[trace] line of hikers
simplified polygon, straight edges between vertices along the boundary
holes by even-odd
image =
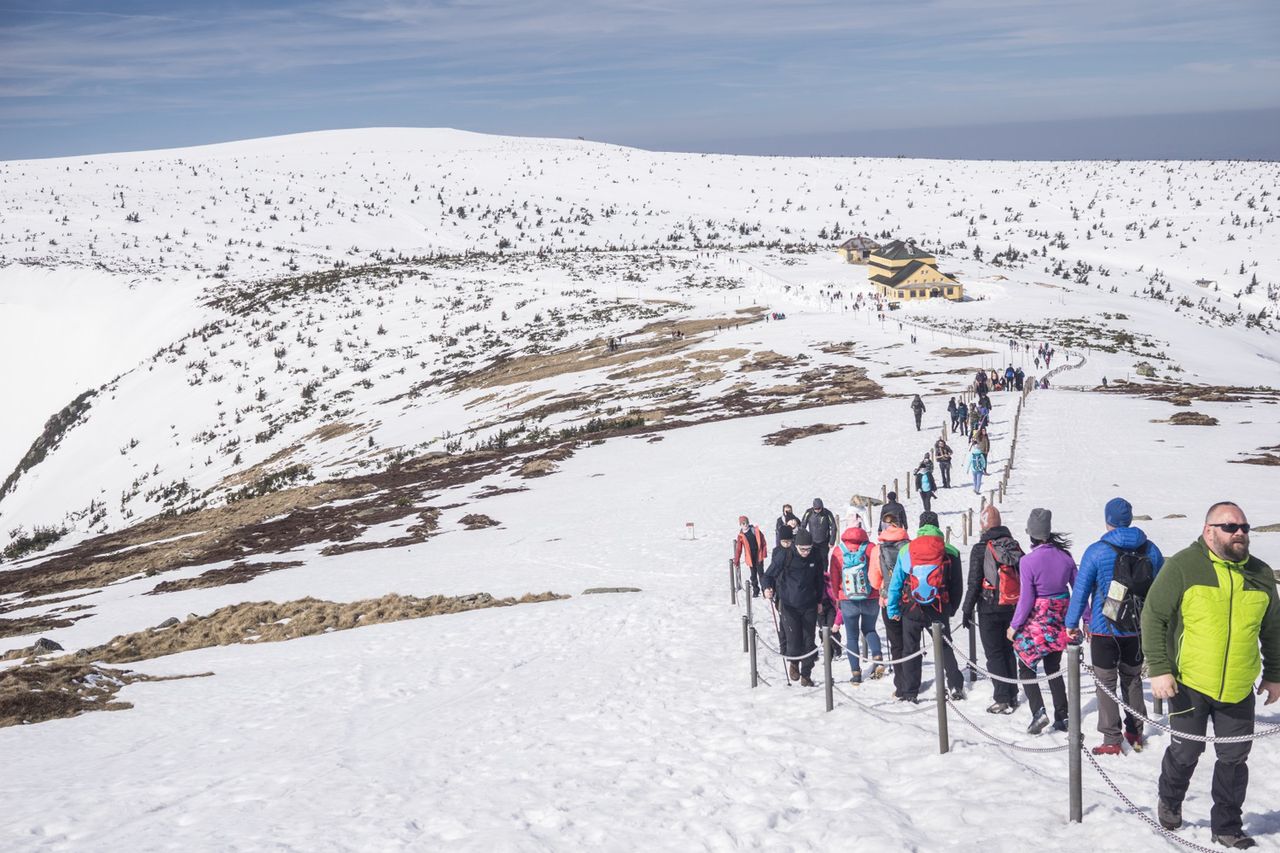
[[[1224,501],[1209,508],[1200,539],[1168,559],[1133,521],[1132,505],[1118,496],[1104,506],[1105,533],[1085,550],[1077,567],[1068,538],[1053,529],[1051,510],[1031,509],[1025,526],[1029,547],[1025,550],[992,505],[981,512],[981,534],[970,550],[966,578],[959,550],[945,540],[936,512],[922,512],[914,539],[904,528],[905,511],[895,499],[882,505],[875,543],[858,517],[836,538],[837,521],[818,498],[800,519],[786,506],[775,527],[775,547],[767,568],[765,536],[743,516],[734,559],[750,559],[752,581],[778,609],[780,649],[789,657],[788,678],[808,687],[818,654],[814,634],[821,625],[844,629],[852,684],[884,676],[888,668],[876,622],[883,615],[890,661],[914,655],[935,622],[949,640],[951,619],[959,614],[964,627],[978,630],[988,672],[1006,679],[1033,680],[1041,663],[1046,675],[1060,672],[1062,654],[1069,644],[1088,637],[1102,740],[1094,755],[1123,755],[1126,741],[1135,752],[1144,746],[1143,722],[1110,699],[1109,690],[1142,716],[1147,715],[1142,682],[1145,659],[1154,697],[1170,702],[1169,722],[1175,732],[1164,755],[1158,791],[1158,818],[1168,830],[1181,826],[1181,805],[1205,743],[1178,737],[1177,732],[1203,736],[1211,719],[1217,737],[1253,733],[1256,680],[1269,705],[1280,698],[1280,602],[1272,569],[1249,553],[1249,525],[1238,505]],[[1242,825],[1250,741],[1216,744],[1211,817],[1214,842],[1236,850],[1255,846]],[[1049,681],[1054,714],[1050,715],[1037,682],[1021,684],[1031,716],[1028,733],[1067,729],[1066,685],[1061,677]],[[921,685],[920,657],[892,666],[895,699],[917,703]],[[1013,714],[1018,706],[1017,685],[993,679],[991,714]],[[948,644],[941,667],[952,700],[965,699],[964,677]],[[859,658],[859,637],[865,638],[869,660]]]

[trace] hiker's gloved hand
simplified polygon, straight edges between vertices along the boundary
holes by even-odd
[[[972,612],[966,611],[962,617],[962,627],[966,629],[971,629],[974,625]]]

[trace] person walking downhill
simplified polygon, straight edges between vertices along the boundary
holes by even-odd
[[[934,444],[934,457],[937,463],[941,481],[941,487],[947,489],[951,488],[951,472],[952,450],[944,438],[940,437]]]
[[[794,547],[785,550],[783,558],[773,562],[765,573],[763,583],[765,597],[772,601],[776,597],[780,602],[780,619],[783,626],[784,656],[800,659],[788,661],[788,676],[803,686],[813,686],[811,675],[817,655],[814,639],[819,612],[822,605],[826,575],[824,562],[818,559],[808,530],[802,529],[795,534]]]
[[[955,397],[951,397],[949,401],[947,409],[949,418],[950,429],[955,433],[957,426],[957,419],[958,405]]]
[[[983,454],[985,458],[989,458],[990,452],[990,441],[988,433],[985,426],[979,429],[973,439],[976,444]]]
[[[1097,730],[1103,735],[1103,742],[1092,750],[1095,755],[1120,755],[1124,740],[1135,750],[1142,749],[1143,724],[1131,713],[1125,712],[1122,740],[1120,707],[1107,693],[1117,695],[1140,714],[1146,716],[1142,674],[1142,657],[1139,620],[1143,602],[1165,559],[1140,528],[1132,527],[1132,505],[1118,496],[1107,503],[1104,510],[1107,532],[1083,553],[1065,622],[1074,640],[1080,637],[1078,625],[1087,607],[1089,615],[1090,655],[1095,679],[1098,714]]]
[[[1008,632],[1020,595],[1020,562],[1024,551],[1004,525],[996,505],[988,505],[980,515],[981,536],[970,552],[967,589],[963,606],[963,626],[968,629],[973,625],[975,609],[977,613],[977,626],[989,673],[1008,679],[1017,679],[1017,659]],[[993,714],[1012,714],[1018,705],[1017,684],[992,679],[994,702],[985,710]]]
[[[986,473],[987,461],[986,456],[974,440],[971,444],[966,467],[973,478],[973,485],[975,494],[980,494],[983,477]]]
[[[925,405],[920,395],[915,394],[911,403],[911,409],[914,415],[917,432],[921,430],[921,422],[922,416],[925,411]]]
[[[902,619],[903,651],[908,657],[920,650],[924,635],[934,623],[941,623],[943,636],[951,640],[950,621],[959,608],[964,581],[958,549],[945,542],[936,514],[927,511],[921,514],[918,535],[898,555],[888,593],[886,612],[889,619]],[[903,663],[903,676],[898,700],[918,702],[923,662],[918,657]],[[943,650],[943,668],[952,700],[964,700],[964,679],[951,646],[947,643]],[[936,672],[935,678],[943,678],[943,672]]]
[[[782,513],[775,523],[775,548],[780,547],[785,533],[788,539],[792,538],[796,529],[798,529],[800,522],[799,518],[793,513],[792,505],[788,504],[784,504],[782,508]]]
[[[956,430],[959,434],[967,436],[969,432],[968,426],[969,422],[969,405],[962,401],[957,408],[957,428]]]
[[[1020,580],[1019,600],[1007,634],[1019,659],[1019,679],[1028,680],[1036,678],[1036,664],[1043,659],[1046,676],[1060,672],[1062,653],[1070,642],[1063,620],[1069,605],[1070,589],[1078,567],[1069,552],[1070,541],[1052,530],[1052,515],[1049,509],[1034,508],[1029,516],[1026,530],[1033,549],[1020,560],[1019,570]],[[1039,685],[1029,682],[1024,689],[1032,715],[1028,733],[1038,734],[1050,724]],[[1066,689],[1063,678],[1059,677],[1049,681],[1054,707],[1053,729],[1066,732],[1068,711]]]
[[[915,484],[924,507],[924,511],[929,512],[931,507],[931,501],[936,495],[937,484],[933,472],[933,464],[931,459],[927,454],[918,466],[914,474]]]
[[[879,593],[879,605],[885,616],[886,637],[889,644],[889,660],[899,660],[903,655],[903,625],[901,619],[890,620],[885,610],[888,598],[888,592],[898,558],[910,541],[908,533],[902,525],[902,517],[894,513],[886,513],[882,519],[883,527],[878,536],[878,542],[871,551],[869,577]],[[894,697],[898,698],[902,692],[903,664],[893,664],[893,675],[895,688]]]
[[[969,417],[968,424],[968,434],[971,438],[980,427],[982,418],[981,407],[981,397],[978,401],[970,404],[968,408]]]
[[[825,508],[823,501],[819,498],[814,498],[811,507],[806,510],[800,521],[800,529],[807,530],[812,540],[812,546],[824,570],[824,576],[830,548],[838,532],[838,522],[830,510]]]
[[[1250,554],[1250,526],[1241,507],[1232,502],[1219,502],[1209,508],[1200,539],[1169,558],[1150,588],[1141,617],[1142,648],[1147,660],[1153,697],[1169,701],[1169,724],[1174,730],[1163,758],[1158,790],[1158,820],[1169,831],[1182,825],[1182,803],[1205,743],[1178,737],[1178,733],[1203,736],[1211,719],[1215,737],[1252,735],[1255,716],[1254,683],[1262,673],[1257,693],[1265,693],[1267,706],[1280,699],[1280,601],[1272,568]],[[1247,761],[1252,741],[1216,743],[1210,819],[1213,841],[1230,849],[1249,849],[1257,843],[1243,831],[1242,811],[1249,779]]]
[[[750,523],[746,516],[739,516],[740,531],[735,540],[733,563],[736,568],[741,569],[743,557],[747,559],[750,575],[750,582],[753,597],[760,597],[760,578],[764,568],[764,560],[768,552],[764,533]]]
[[[893,515],[898,521],[899,528],[902,526],[902,521],[906,516],[905,508],[898,500],[898,496],[896,492],[890,491],[887,495],[886,503],[881,507],[878,528],[881,531],[885,529],[886,523],[886,519],[889,515]]]
[[[863,680],[859,640],[865,638],[871,662],[870,678],[878,678],[884,674],[884,666],[873,662],[883,660],[880,639],[875,627],[880,608],[878,590],[871,581],[870,562],[873,547],[864,529],[854,526],[845,529],[831,554],[829,566],[829,590],[839,609],[845,627],[846,653],[851,669],[850,683],[859,684]]]

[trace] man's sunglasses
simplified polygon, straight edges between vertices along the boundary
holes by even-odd
[[[1207,525],[1218,528],[1229,534],[1234,534],[1238,532],[1242,532],[1246,534],[1250,532],[1251,526],[1247,523],[1242,524],[1232,523],[1215,523]]]

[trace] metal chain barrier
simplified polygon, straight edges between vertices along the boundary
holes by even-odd
[[[1130,812],[1139,818],[1156,832],[1168,840],[1201,853],[1218,853],[1219,848],[1210,848],[1191,841],[1164,827],[1132,801],[1105,772],[1090,751],[1082,747],[1082,751],[1093,767],[1116,796],[1127,808]]]
[[[850,655],[868,664],[885,666],[901,664],[925,655],[925,651],[923,647],[913,654],[897,659],[880,659],[872,657],[865,657],[847,648],[839,641],[832,638],[831,643],[834,650],[834,656]]]
[[[971,727],[988,739],[1000,746],[1020,751],[1034,753],[1046,753],[1066,751],[1069,747],[1068,743],[1050,747],[1029,747],[1007,742],[1002,740],[987,732],[960,710],[955,701],[948,697],[947,704],[957,715]]]
[[[1180,731],[1170,726],[1148,718],[1131,707],[1114,692],[1098,681],[1092,667],[1083,663],[1081,667],[1094,675],[1095,685],[1117,705],[1136,718],[1177,738],[1206,743],[1237,743],[1256,740],[1274,735],[1280,734],[1280,726],[1274,726],[1248,735],[1224,736],[1197,735]]]

